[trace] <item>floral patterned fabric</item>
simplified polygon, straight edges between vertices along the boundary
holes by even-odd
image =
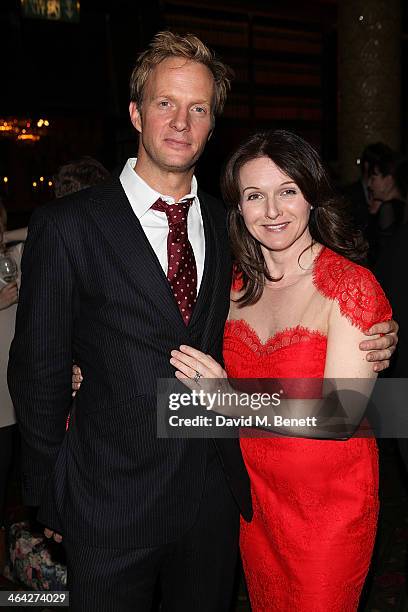
[[[6,574],[9,579],[20,582],[30,588],[36,590],[51,590],[55,591],[66,590],[67,578],[66,567],[62,560],[55,559],[53,555],[53,546],[43,536],[31,533],[29,523],[25,521],[11,525],[9,534],[10,565]],[[57,555],[61,557],[62,551],[60,547]]]

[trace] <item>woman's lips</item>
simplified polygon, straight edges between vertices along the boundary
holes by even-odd
[[[274,232],[278,233],[284,231],[287,227],[289,224],[289,222],[283,222],[285,223],[275,224],[270,224],[262,226],[266,229],[266,230],[270,232]]]

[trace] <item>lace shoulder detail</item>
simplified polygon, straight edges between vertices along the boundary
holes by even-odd
[[[349,319],[351,323],[363,331],[368,330],[373,324],[392,319],[392,309],[380,285],[371,272],[367,269],[324,247],[316,261],[314,273],[314,281],[315,285],[321,293],[330,299],[337,300],[341,313]]]
[[[243,288],[243,278],[242,273],[235,264],[233,267],[232,281],[231,288],[232,291],[237,292],[241,291]]]

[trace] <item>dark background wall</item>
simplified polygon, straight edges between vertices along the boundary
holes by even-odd
[[[179,32],[194,32],[212,47],[234,69],[236,76],[227,106],[198,170],[201,182],[209,191],[217,192],[220,165],[231,149],[252,129],[279,126],[295,129],[318,147],[335,172],[337,156],[337,0],[289,0],[195,1],[181,0],[140,2],[133,0],[81,0],[79,21],[71,23],[25,17],[19,0],[3,0],[0,7],[0,46],[2,61],[0,120],[14,118],[30,120],[34,126],[40,117],[50,121],[38,142],[19,141],[0,131],[0,188],[14,225],[20,224],[34,206],[53,197],[52,188],[48,183],[59,165],[82,155],[93,155],[113,171],[118,171],[126,158],[136,153],[136,136],[128,118],[128,80],[135,57],[157,31],[166,27]],[[408,8],[403,1],[402,54],[404,75],[408,64]],[[403,79],[403,134],[407,135],[408,80]]]

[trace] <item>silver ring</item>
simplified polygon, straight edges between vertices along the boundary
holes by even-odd
[[[202,374],[200,372],[196,371],[195,375],[193,381],[194,379],[194,382],[198,383],[199,379],[202,378]]]

